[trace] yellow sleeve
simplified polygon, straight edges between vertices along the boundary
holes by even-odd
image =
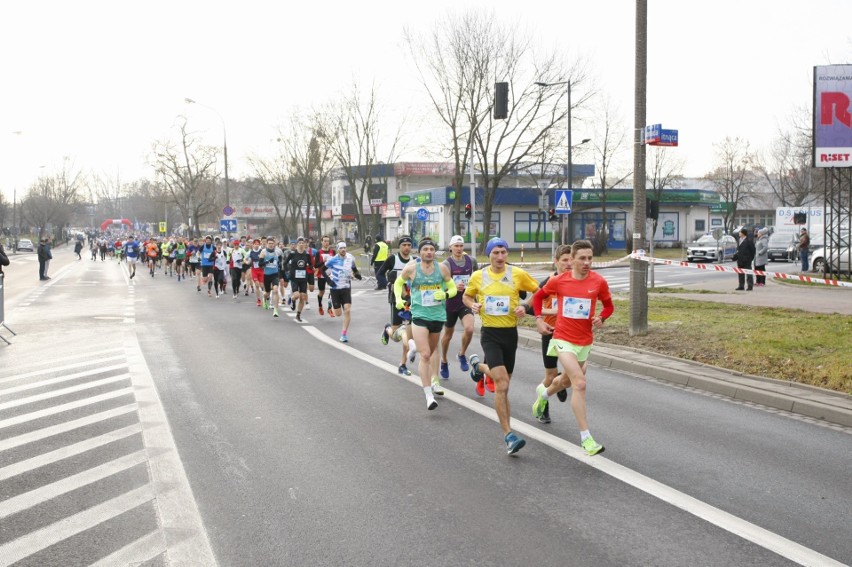
[[[467,283],[464,294],[472,297],[476,297],[479,291],[479,288],[481,284],[482,275],[481,271],[477,270],[471,276]]]

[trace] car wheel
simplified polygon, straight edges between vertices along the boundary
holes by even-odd
[[[815,272],[821,273],[825,273],[826,265],[824,258],[819,258],[813,261],[812,268]]]

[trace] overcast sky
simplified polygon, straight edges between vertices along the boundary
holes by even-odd
[[[57,171],[66,157],[77,167],[129,181],[152,174],[144,160],[153,142],[166,137],[178,114],[186,114],[208,144],[221,145],[222,130],[218,116],[200,106],[186,108],[185,96],[215,108],[226,122],[232,178],[249,173],[244,156],[269,151],[278,125],[296,108],[319,103],[347,89],[355,78],[366,84],[375,80],[385,106],[401,114],[409,111],[419,96],[417,80],[402,44],[403,26],[426,33],[439,15],[470,8],[486,10],[540,37],[543,46],[588,56],[599,87],[617,102],[627,128],[633,124],[634,1],[478,0],[281,2],[246,0],[238,2],[167,0],[139,2],[77,0],[65,1],[30,0],[4,3],[0,25],[0,157],[0,187],[10,200],[15,187],[20,194],[40,173]],[[715,144],[728,136],[741,136],[758,148],[766,146],[796,107],[810,106],[813,65],[852,63],[852,3],[848,0],[718,0],[711,2],[648,0],[648,122],[679,130],[679,153],[686,161],[685,174],[699,177],[712,168]],[[419,161],[427,157],[412,150],[400,160]]]

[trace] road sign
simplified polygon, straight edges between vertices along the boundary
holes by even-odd
[[[237,219],[220,219],[220,232],[236,232],[238,228]]]
[[[229,217],[235,213],[233,212],[235,212],[233,207],[229,205],[226,205],[223,209],[223,214],[225,217]]]
[[[416,215],[418,220],[422,221],[426,221],[429,217],[429,213],[427,209],[423,208],[419,208],[417,211]]]
[[[167,232],[167,223],[165,222],[159,222],[159,232],[164,234],[165,233]]]
[[[555,191],[555,212],[558,214],[570,214],[572,211],[572,206],[573,190],[559,189]]]

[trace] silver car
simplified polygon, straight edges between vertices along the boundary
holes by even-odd
[[[26,251],[33,252],[35,251],[34,246],[32,241],[28,239],[19,239],[17,246],[17,251]]]
[[[737,241],[730,235],[723,235],[721,240],[717,241],[713,236],[708,234],[700,237],[697,241],[690,244],[687,249],[687,260],[691,262],[710,262],[723,261],[731,257],[736,253],[737,247]]]
[[[814,251],[810,259],[813,272],[825,273],[831,265],[831,272],[850,273],[850,239],[850,235],[846,234],[840,238],[840,246],[836,249],[831,246],[820,247]]]

